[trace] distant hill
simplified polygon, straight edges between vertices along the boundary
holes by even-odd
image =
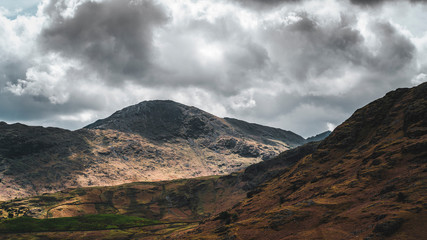
[[[20,124],[12,124],[0,123],[0,200],[4,200],[62,190],[69,187],[108,186],[139,181],[154,181],[224,174],[240,170],[254,163],[273,158],[281,152],[303,144],[305,139],[292,132],[233,119],[222,119],[199,109],[171,101],[145,101],[118,111],[109,117],[95,122],[80,130],[72,131],[56,128],[33,127]]]
[[[321,141],[327,137],[331,134],[331,131],[325,131],[325,132],[318,134],[314,136],[310,137],[306,139],[306,142],[310,142]]]
[[[128,107],[116,112],[106,119],[102,119],[85,127],[87,129],[104,129],[116,130],[121,132],[136,133],[148,139],[159,141],[167,141],[173,139],[182,139],[215,138],[226,135],[241,138],[248,138],[270,144],[277,140],[283,142],[292,147],[298,146],[304,143],[304,138],[290,131],[264,126],[230,118],[220,118],[197,108],[191,106],[187,106],[170,100],[154,100],[152,101],[145,101],[135,105]]]

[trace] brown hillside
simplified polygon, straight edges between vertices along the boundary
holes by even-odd
[[[261,185],[286,171],[303,157],[314,152],[319,143],[309,143],[297,148],[286,151],[273,159],[252,165],[243,171],[224,176],[216,176],[168,181],[158,182],[138,182],[108,187],[95,187],[71,189],[64,190],[60,192],[7,201],[0,203],[0,234],[2,230],[2,226],[10,220],[18,220],[23,216],[41,219],[50,219],[54,220],[57,218],[82,216],[90,214],[114,214],[141,217],[161,221],[162,225],[151,228],[151,226],[121,230],[119,234],[116,229],[110,230],[60,232],[56,231],[48,232],[31,232],[31,228],[17,233],[4,234],[0,239],[20,238],[73,239],[89,238],[96,239],[127,239],[131,238],[142,239],[162,239],[174,232],[194,227],[198,222],[227,210],[247,197],[257,193]]]
[[[191,221],[200,220],[227,209],[242,200],[247,196],[257,191],[259,186],[286,171],[303,157],[314,152],[319,143],[309,143],[294,149],[286,151],[273,159],[255,164],[242,171],[223,176],[211,176],[198,178],[153,182],[137,182],[116,186],[91,187],[66,189],[59,192],[30,197],[21,199],[16,199],[0,203],[0,218],[14,218],[22,216],[27,216],[37,218],[47,218],[70,217],[88,214],[102,214],[109,213],[133,215],[159,220],[178,220],[164,213],[173,212],[183,208],[191,211],[187,215],[176,216],[180,220]],[[152,211],[160,211],[157,215]],[[150,210],[153,206],[155,210]]]
[[[316,152],[305,157],[287,172],[269,182],[255,194],[232,208],[210,219],[195,229],[174,235],[174,239],[367,239],[424,239],[427,235],[426,193],[427,161],[427,83],[411,89],[398,89],[358,110],[321,143]]]

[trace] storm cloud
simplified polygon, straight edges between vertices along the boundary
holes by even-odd
[[[285,4],[297,4],[307,0],[233,0],[240,4],[244,7],[248,7],[260,10],[264,10],[267,8],[276,7]],[[425,0],[350,0],[350,3],[355,5],[367,7],[377,7],[385,3],[400,2],[423,3],[427,3],[427,1]],[[321,0],[319,2],[322,4]]]
[[[42,31],[38,40],[44,51],[60,53],[62,57],[76,59],[82,61],[85,66],[97,71],[103,79],[113,82],[123,78],[136,79],[142,77],[147,69],[151,68],[153,28],[160,26],[167,21],[167,17],[162,8],[149,1],[134,1],[128,0],[122,1],[112,0],[101,2],[85,2],[78,6],[72,18],[61,15],[67,7],[65,0],[52,0],[43,11],[49,18],[49,23]]]
[[[59,126],[75,129],[128,105],[150,99],[169,99],[196,106],[220,116],[229,116],[291,130],[304,136],[314,135],[342,122],[356,109],[398,87],[408,87],[427,80],[427,28],[419,22],[425,19],[426,4],[412,4],[419,1],[370,1],[370,5],[365,1],[328,1],[328,8],[318,1],[305,0],[297,1],[247,1],[227,0],[219,1],[125,0],[81,1],[47,0],[41,3],[36,16],[19,16],[14,20],[0,14],[0,35],[4,40],[0,45],[0,120]],[[402,17],[401,10],[406,10],[406,17]]]
[[[427,1],[425,0],[351,0],[351,3],[359,5],[368,6],[376,6],[385,3],[387,3],[395,1],[408,1],[412,3],[426,3]]]

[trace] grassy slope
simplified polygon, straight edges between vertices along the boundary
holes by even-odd
[[[0,222],[0,233],[15,233],[38,232],[85,231],[92,230],[120,229],[145,226],[150,225],[159,224],[159,221],[152,220],[131,216],[111,214],[99,214],[95,215],[87,215],[75,217],[70,217],[50,219],[38,219],[27,217],[22,217],[4,220],[5,221]]]
[[[232,206],[245,197],[245,192],[238,183],[236,174],[225,177],[217,176],[159,182],[141,182],[109,187],[98,187],[71,189],[56,193],[4,202],[0,204],[0,211],[4,218],[0,223],[0,232],[12,232],[21,234],[8,234],[6,238],[14,237],[47,236],[54,239],[75,238],[80,238],[91,233],[82,231],[95,230],[92,234],[98,238],[103,238],[117,232],[118,238],[125,237],[135,234],[140,234],[149,228],[154,228],[146,232],[147,236],[162,236],[166,233],[191,226],[203,218],[216,214]],[[34,232],[42,231],[45,233],[24,233],[29,231]],[[150,225],[160,222],[155,227]],[[152,219],[152,221],[144,220],[145,218]],[[31,216],[36,218],[22,217],[24,216]],[[80,233],[73,233],[69,231],[77,231]],[[12,219],[5,219],[12,216]],[[141,233],[135,229],[140,229]],[[58,231],[63,233],[58,235]]]

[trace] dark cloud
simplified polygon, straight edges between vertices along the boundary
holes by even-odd
[[[103,78],[113,83],[119,79],[135,80],[141,78],[150,66],[153,52],[152,47],[153,29],[167,22],[168,17],[161,7],[150,1],[137,1],[125,0],[121,1],[111,0],[100,2],[88,1],[78,6],[72,17],[63,16],[64,11],[67,7],[67,1],[61,0],[52,0],[45,9],[45,13],[50,17],[50,22],[43,30],[40,36],[39,42],[47,52],[56,52],[67,58],[74,58],[82,61],[88,67],[95,71]]]
[[[264,9],[266,8],[279,6],[279,5],[287,3],[297,3],[305,0],[233,0],[231,1],[235,1],[241,5],[245,7],[248,7],[256,9]]]
[[[364,49],[364,40],[358,30],[354,29],[353,22],[350,17],[342,15],[340,21],[325,25],[320,25],[306,13],[300,13],[296,16],[300,19],[288,25],[274,25],[264,30],[263,37],[267,40],[272,43],[271,49],[283,49],[278,52],[273,52],[276,56],[276,61],[281,62],[286,64],[286,72],[289,78],[298,81],[303,81],[325,74],[335,72],[334,76],[339,73],[340,68],[348,64],[360,65],[367,60],[369,54]],[[301,51],[294,51],[297,49],[301,49]]]
[[[427,1],[425,0],[351,0],[349,1],[353,4],[364,6],[377,6],[382,4],[385,3],[400,1],[408,1],[414,3],[426,3]]]
[[[399,71],[410,63],[414,57],[415,53],[415,47],[408,37],[404,36],[400,33],[388,22],[379,22],[373,24],[372,28],[377,34],[378,38],[381,42],[381,46],[377,55],[373,57],[369,64],[372,70],[384,72],[393,73]]]
[[[367,43],[361,33],[356,28],[354,19],[350,16],[342,15],[340,21],[328,25],[318,26],[315,20],[309,18],[306,13],[299,14],[300,20],[292,24],[282,27],[273,26],[273,29],[267,29],[265,32],[265,38],[273,39],[277,49],[282,46],[284,52],[280,52],[278,58],[284,61],[294,59],[294,64],[288,68],[295,75],[291,76],[299,81],[322,75],[328,72],[333,71],[345,66],[361,67],[369,71],[381,72],[387,74],[394,73],[404,68],[409,64],[411,64],[414,57],[415,48],[408,37],[404,36],[400,33],[388,22],[374,22],[369,26],[375,34],[379,45],[374,52],[367,47]],[[294,49],[304,49],[304,51],[294,51]]]
[[[394,0],[350,0],[351,3],[361,5],[377,5],[387,1],[389,2]]]
[[[303,2],[308,0],[232,0],[230,1],[234,1],[238,3],[242,6],[251,8],[261,10],[268,8],[275,7],[279,6],[283,4],[294,4]],[[352,4],[367,7],[374,7],[379,6],[385,3],[404,1],[405,1],[413,3],[427,3],[427,0],[349,0]]]
[[[338,0],[332,6],[338,9],[322,9],[312,1],[238,1],[239,5],[213,1],[142,1],[132,0],[81,1],[74,11],[69,0],[50,0],[38,12],[48,20],[37,25],[41,31],[34,30],[30,19],[20,18],[8,28],[0,28],[0,54],[6,57],[0,58],[0,120],[33,122],[65,127],[77,128],[126,106],[147,99],[171,99],[196,106],[219,115],[233,117],[292,130],[305,136],[313,135],[326,129],[327,123],[338,124],[358,108],[397,87],[406,87],[412,82],[424,81],[427,65],[420,54],[423,39],[414,41],[396,21],[390,22],[381,14],[382,8],[359,7]],[[285,2],[289,3],[286,8],[271,8]],[[258,8],[272,10],[260,14]],[[425,6],[402,4],[409,8]],[[371,6],[378,6],[382,1],[374,1]],[[27,42],[35,46],[26,48]],[[352,1],[362,7],[362,2]],[[251,9],[241,9],[248,4]],[[23,39],[16,44],[16,39]]]
[[[19,79],[23,79],[27,76],[25,74],[27,69],[31,66],[29,62],[25,61],[24,59],[16,58],[10,58],[6,61],[0,64],[0,69],[2,70],[0,76],[0,89],[6,87],[5,83],[10,82],[15,83]]]
[[[283,119],[288,122],[291,129],[299,129],[299,133],[308,136],[314,131],[323,131],[327,122],[338,124],[358,108],[381,96],[393,88],[406,86],[409,77],[412,73],[416,64],[415,57],[416,49],[408,37],[403,35],[390,23],[382,21],[371,22],[367,27],[374,33],[377,46],[369,47],[368,41],[356,27],[354,16],[342,14],[340,20],[327,24],[321,23],[307,13],[300,13],[295,16],[300,19],[288,25],[276,24],[264,29],[261,34],[268,50],[271,62],[280,64],[277,72],[271,71],[269,76],[279,75],[285,89],[277,93],[274,97],[268,94],[254,94],[253,99],[257,104],[253,108],[228,110],[240,117],[248,117],[266,123],[271,119]]]

